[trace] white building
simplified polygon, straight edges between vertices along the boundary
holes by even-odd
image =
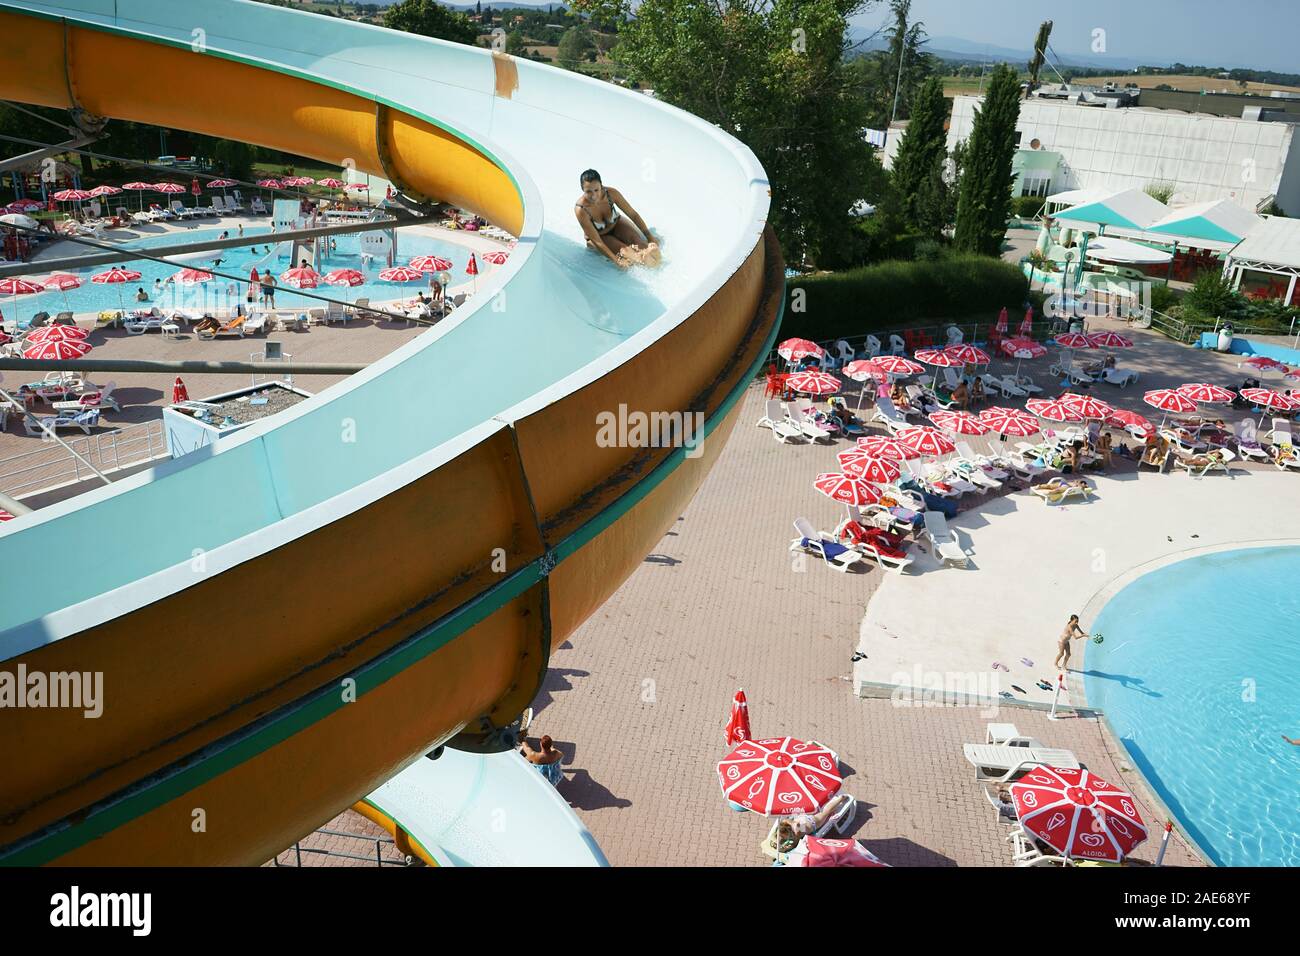
[[[1043,195],[1073,189],[1100,189],[1109,192],[1166,181],[1175,187],[1170,203],[1183,204],[1228,198],[1253,211],[1274,200],[1290,215],[1300,214],[1300,149],[1293,149],[1295,124],[1140,107],[1104,108],[1063,101],[1032,99],[1022,103],[1017,126],[1021,141],[1017,158],[1018,192]],[[970,136],[980,96],[955,96],[948,135],[948,149]],[[889,146],[895,148],[896,130],[890,130]]]

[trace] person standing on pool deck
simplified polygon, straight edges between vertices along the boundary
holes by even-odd
[[[1058,641],[1058,653],[1054,662],[1054,666],[1067,670],[1071,653],[1070,644],[1071,639],[1087,638],[1089,635],[1082,631],[1079,625],[1079,616],[1075,614],[1070,617]]]
[[[275,300],[274,302],[276,281],[272,271],[269,269],[263,273],[261,280],[261,286],[264,304],[268,308],[275,308]]]

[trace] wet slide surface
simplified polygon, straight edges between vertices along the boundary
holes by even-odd
[[[409,197],[452,201],[519,235],[514,253],[454,315],[345,382],[210,447],[3,525],[0,557],[95,554],[72,574],[42,574],[0,583],[0,666],[103,670],[110,705],[94,724],[57,710],[1,713],[0,760],[24,769],[0,784],[0,859],[19,861],[256,863],[380,786],[441,741],[492,748],[538,687],[551,651],[632,572],[699,486],[735,419],[738,398],[772,342],[779,316],[783,263],[766,219],[769,184],[751,152],[716,127],[639,94],[504,55],[242,0],[69,0],[46,3],[0,2],[0,32],[10,38],[11,66],[0,77],[0,98],[201,132],[285,150],[392,179]],[[624,194],[663,241],[664,267],[623,271],[587,249],[573,211],[580,172],[591,166]],[[628,407],[634,414],[687,413],[704,421],[704,448],[609,446],[598,439],[600,417]],[[240,830],[222,843],[174,839],[197,804]]]

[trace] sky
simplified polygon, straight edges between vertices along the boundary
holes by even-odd
[[[928,35],[1030,50],[1040,21],[1054,20],[1051,45],[1059,54],[1078,53],[1094,56],[1094,30],[1104,30],[1105,52],[1130,60],[1180,62],[1190,65],[1241,67],[1300,73],[1300,0],[1072,0],[912,0],[912,17],[923,21]],[[854,23],[872,29],[883,22],[888,11],[883,0]]]

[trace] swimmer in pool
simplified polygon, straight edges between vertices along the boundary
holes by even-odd
[[[661,261],[659,243],[641,217],[617,189],[604,187],[598,171],[590,168],[581,174],[580,181],[583,192],[582,198],[575,204],[575,215],[586,235],[588,246],[604,255],[621,268],[636,264],[658,266]]]

